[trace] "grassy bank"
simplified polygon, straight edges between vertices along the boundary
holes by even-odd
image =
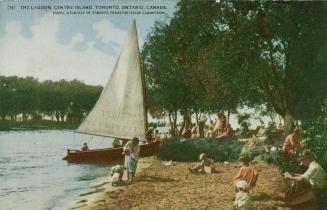
[[[217,161],[236,160],[238,159],[244,144],[243,142],[238,142],[237,139],[226,140],[210,139],[200,139],[194,138],[196,139],[183,140],[171,138],[161,143],[159,158],[162,160],[170,160],[184,162],[191,162],[198,161],[199,154],[206,153],[208,157],[213,159]]]
[[[5,131],[22,130],[26,130],[55,129],[75,129],[77,128],[79,124],[66,122],[60,122],[48,120],[32,121],[15,121],[5,120],[1,120],[0,123],[0,131]]]

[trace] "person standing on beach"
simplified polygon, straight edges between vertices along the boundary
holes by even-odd
[[[132,177],[134,179],[138,161],[140,149],[139,143],[139,139],[136,137],[135,137],[125,145],[123,150],[123,154],[125,154],[125,167],[127,170],[128,179],[129,181]],[[131,170],[130,174],[129,172],[129,165]],[[135,164],[134,162],[135,160]],[[130,161],[132,162],[129,162]]]

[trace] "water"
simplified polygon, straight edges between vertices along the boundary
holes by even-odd
[[[63,209],[72,199],[77,197],[80,193],[85,191],[92,183],[104,180],[108,181],[109,166],[70,164],[61,159],[66,155],[67,148],[76,149],[80,149],[83,143],[87,142],[90,149],[110,147],[112,143],[111,139],[99,137],[91,137],[87,135],[79,134],[75,134],[71,131],[26,131],[22,132],[0,132],[0,209]]]

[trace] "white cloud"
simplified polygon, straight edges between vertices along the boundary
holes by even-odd
[[[5,30],[6,33],[0,38],[0,75],[32,76],[44,80],[48,79],[55,80],[65,79],[69,80],[76,79],[82,80],[89,84],[105,84],[109,76],[115,61],[116,57],[95,49],[94,42],[86,42],[86,50],[80,51],[75,50],[74,45],[85,42],[85,37],[82,33],[78,33],[73,36],[70,43],[65,45],[59,43],[56,36],[59,30],[59,16],[45,15],[38,24],[31,26],[32,35],[30,39],[21,35],[21,22],[13,21],[7,24]],[[102,21],[94,24],[94,28],[97,30],[98,36],[102,41],[107,42],[112,41],[120,45],[127,34],[123,31],[114,27],[109,21],[102,20]]]
[[[79,33],[75,34],[72,38],[71,42],[71,46],[75,46],[76,44],[81,43],[83,42],[85,38],[83,34],[82,33]]]
[[[111,22],[106,19],[102,19],[102,20],[97,22],[93,24],[93,29],[97,32],[96,37],[102,41],[102,42],[107,43],[112,42],[118,45],[119,46],[122,44],[126,36],[127,32],[124,31],[114,26]],[[117,52],[119,49],[120,48],[114,47],[115,51]]]

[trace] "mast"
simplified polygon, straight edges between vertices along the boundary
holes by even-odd
[[[147,95],[146,88],[145,77],[144,68],[144,64],[139,48],[139,44],[137,40],[137,46],[139,53],[140,66],[141,76],[142,83],[143,95],[143,106],[144,112],[145,134],[148,130],[148,116]],[[134,18],[133,21],[133,25],[134,23],[136,28],[136,22]],[[136,32],[137,37],[138,37],[137,33],[137,29]]]

